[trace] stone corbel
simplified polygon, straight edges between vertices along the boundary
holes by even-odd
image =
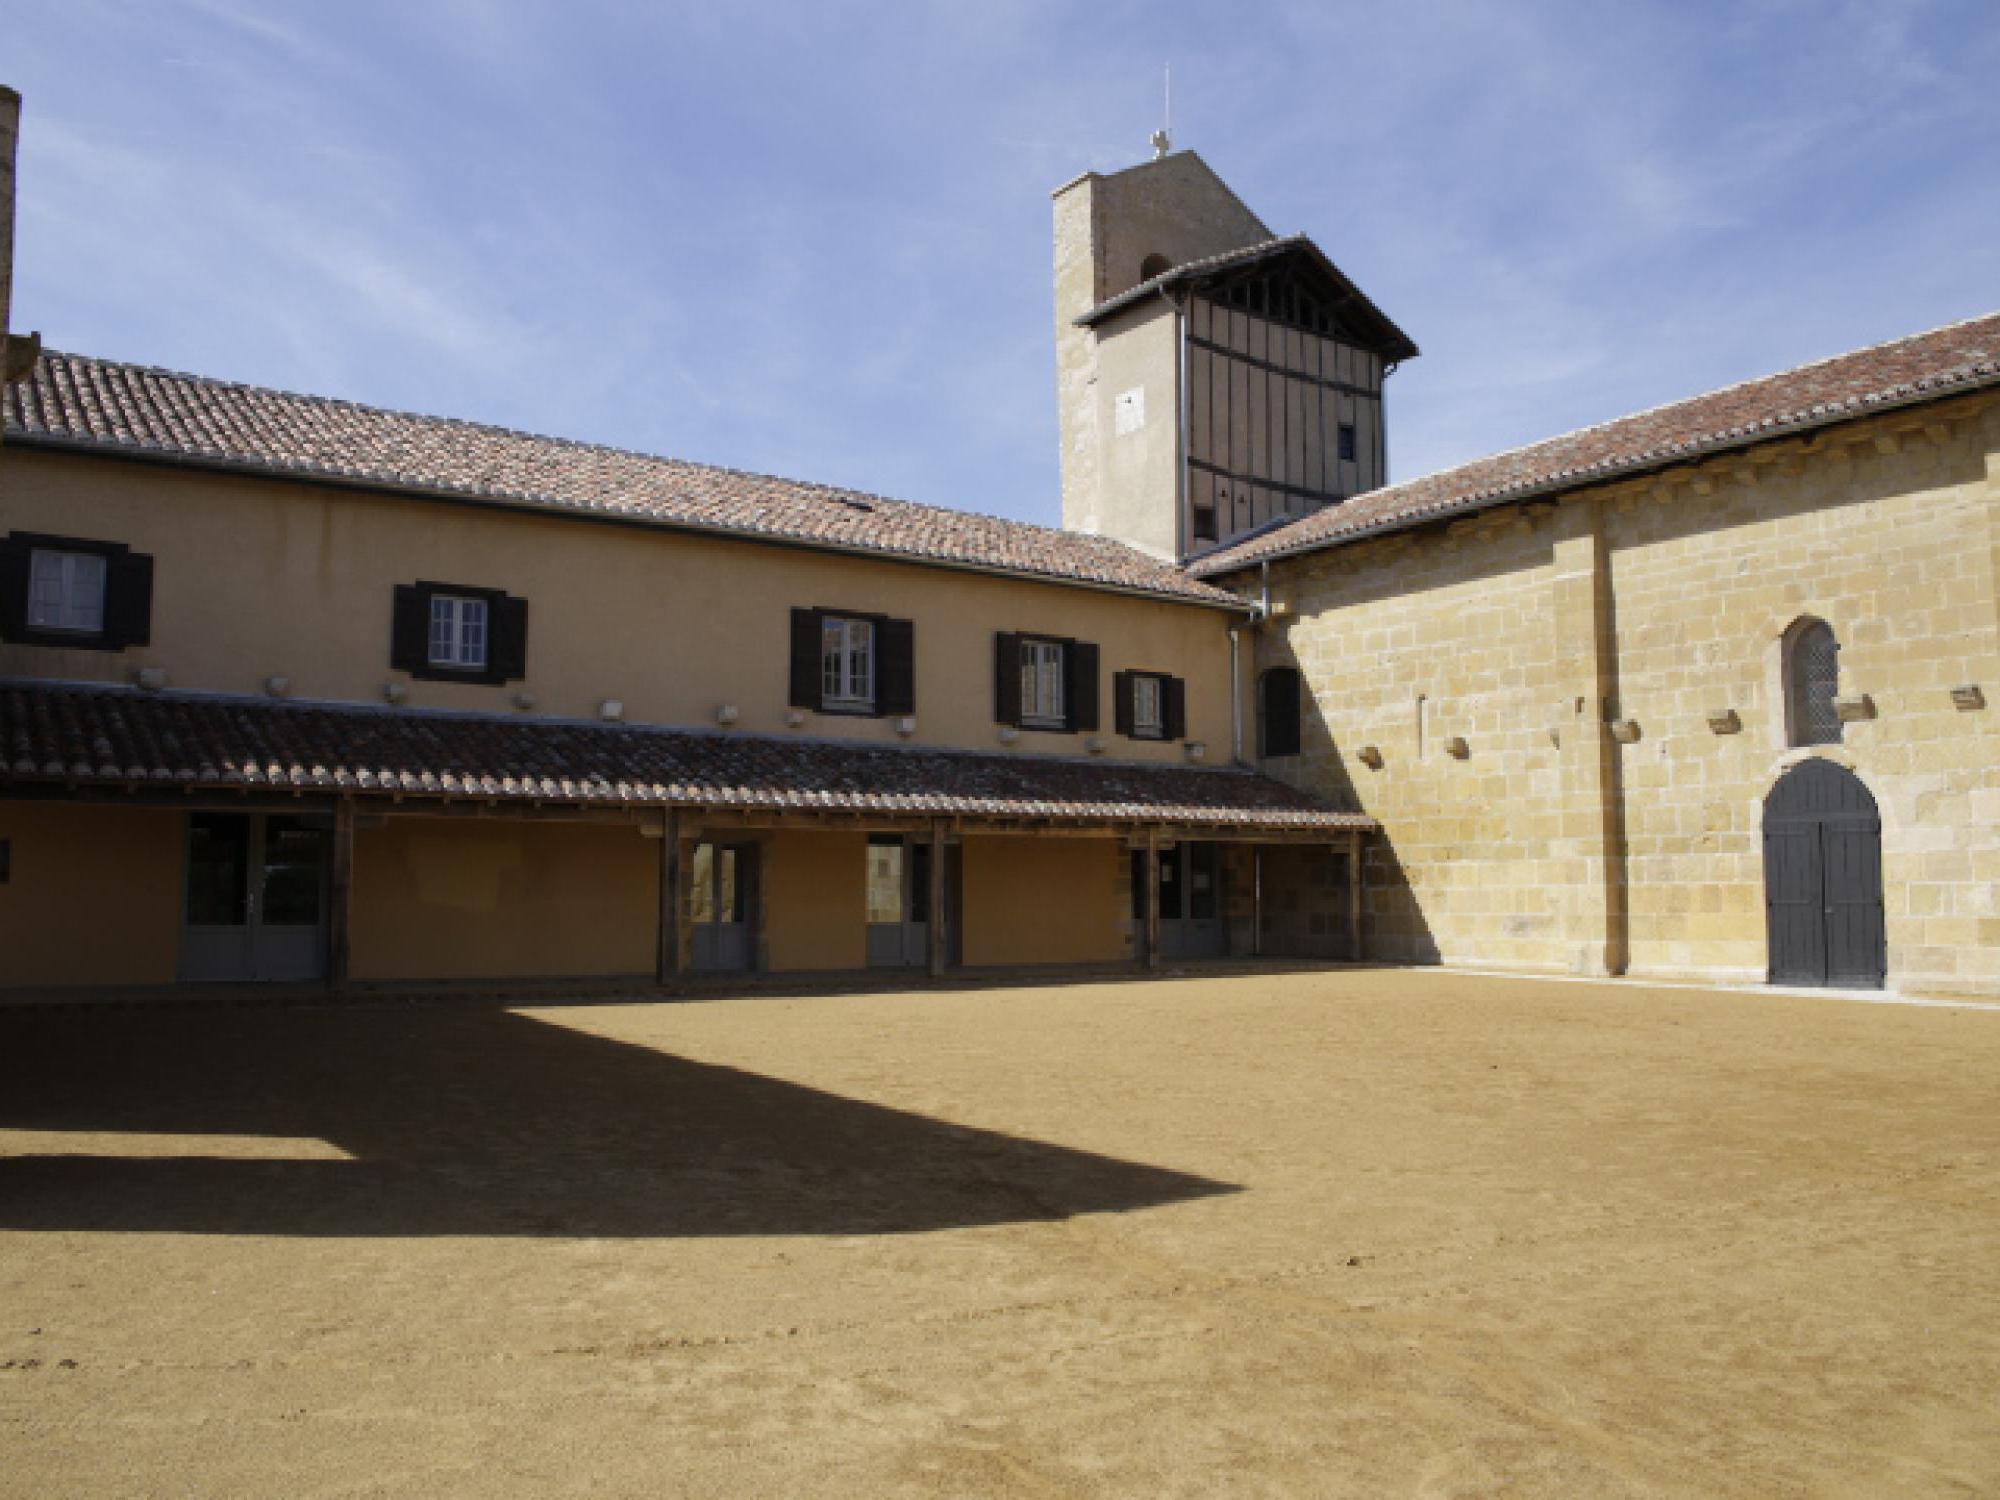
[[[1384,757],[1379,747],[1373,744],[1365,744],[1357,752],[1357,758],[1371,770],[1380,770],[1384,764]]]
[[[1950,694],[1955,707],[1961,711],[1974,711],[1983,709],[1987,704],[1982,688],[1975,684],[1964,684],[1950,689]]]
[[[1732,708],[1710,709],[1706,716],[1707,724],[1713,733],[1719,735],[1729,735],[1739,733],[1742,728],[1742,722],[1736,710]]]
[[[1622,744],[1636,743],[1641,737],[1641,730],[1637,721],[1627,718],[1619,718],[1612,721],[1610,725],[1610,731],[1615,741]]]
[[[1866,693],[1840,694],[1834,698],[1833,705],[1837,716],[1844,724],[1876,719],[1877,710],[1872,696]]]

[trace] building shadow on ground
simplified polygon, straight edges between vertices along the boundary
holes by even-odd
[[[878,1234],[1033,1221],[1141,1209],[1237,1190],[1229,1183],[969,1127],[601,1037],[500,1009],[441,1007],[241,1010],[29,1010],[0,1015],[0,1128],[74,1135],[74,1144],[0,1156],[0,1227],[17,1230],[134,1231],[321,1236],[513,1235],[595,1237]],[[91,1142],[92,1134],[158,1137],[163,1154],[131,1154],[131,1142]],[[267,1138],[268,1156],[238,1141],[203,1154],[201,1136]]]

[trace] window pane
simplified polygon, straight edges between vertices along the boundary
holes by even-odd
[[[322,874],[327,862],[329,831],[287,816],[273,815],[266,820],[261,921],[268,925],[311,926],[320,922]]]
[[[431,601],[431,612],[429,658],[434,663],[450,663],[454,656],[455,628],[455,600],[442,596],[434,596]]]
[[[872,844],[868,845],[867,894],[867,919],[871,924],[899,923],[903,920],[904,850],[900,844]]]
[[[1802,746],[1841,743],[1844,729],[1833,704],[1838,688],[1838,643],[1831,628],[1822,622],[1815,622],[1801,631],[1793,643],[1791,658],[1792,731],[1794,744]]]
[[[714,922],[715,918],[714,860],[715,846],[709,843],[700,843],[695,848],[689,873],[689,905],[691,921],[698,924]]]
[[[466,599],[459,601],[461,629],[459,660],[461,665],[483,667],[486,661],[487,603],[483,600]]]
[[[247,872],[249,820],[245,815],[196,813],[190,816],[187,882],[187,923],[197,926],[241,926],[247,921]]]
[[[98,554],[35,549],[31,555],[29,602],[29,624],[36,627],[93,633],[102,632],[107,559]]]

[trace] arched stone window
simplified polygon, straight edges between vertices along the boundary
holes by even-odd
[[[1784,643],[1784,677],[1787,742],[1794,747],[1841,743],[1844,728],[1833,702],[1838,690],[1838,658],[1840,647],[1832,628],[1822,620],[1809,617],[1796,621],[1787,631]]]
[[[1301,746],[1301,681],[1299,672],[1289,667],[1275,667],[1265,671],[1260,678],[1258,712],[1260,736],[1260,754],[1265,758],[1300,754]]]
[[[1141,282],[1148,281],[1171,270],[1172,262],[1162,254],[1154,253],[1145,257],[1140,266],[1139,278]]]

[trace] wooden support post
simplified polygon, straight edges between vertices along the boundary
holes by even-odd
[[[1253,921],[1251,951],[1253,956],[1261,958],[1264,953],[1263,851],[1263,846],[1253,845],[1252,854],[1253,873],[1252,886],[1252,901]]]
[[[679,809],[669,808],[661,813],[658,895],[656,982],[665,987],[676,982],[684,971],[680,917],[684,904],[680,817]]]
[[[1347,876],[1348,932],[1348,959],[1358,963],[1364,954],[1361,927],[1363,907],[1362,898],[1363,873],[1362,860],[1362,834],[1358,831],[1350,834],[1348,842]]]
[[[335,802],[330,874],[327,972],[329,985],[336,990],[346,987],[351,977],[351,920],[355,813],[352,799],[344,797]]]
[[[1145,906],[1144,961],[1147,969],[1158,969],[1160,961],[1159,837],[1158,829],[1148,829],[1142,863]]]
[[[928,864],[927,923],[928,971],[931,978],[941,978],[945,974],[947,957],[946,904],[946,824],[941,818],[932,822],[930,832],[930,856]]]

